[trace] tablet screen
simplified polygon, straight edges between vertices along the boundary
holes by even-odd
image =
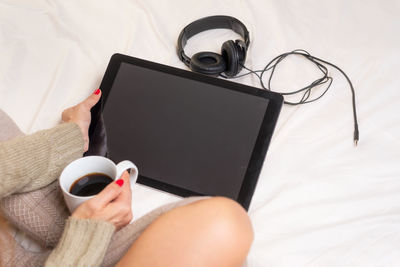
[[[237,199],[242,185],[269,102],[268,98],[249,94],[143,67],[122,62],[114,79],[103,110],[103,114],[107,132],[108,156],[117,163],[128,158],[138,166],[139,175],[204,195],[221,195]]]

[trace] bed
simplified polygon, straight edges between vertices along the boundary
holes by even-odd
[[[249,267],[268,266],[400,266],[400,83],[398,77],[400,66],[400,1],[351,1],[239,0],[167,1],[145,0],[105,1],[56,1],[0,0],[0,108],[6,112],[26,134],[58,124],[62,110],[83,100],[98,87],[111,55],[117,52],[185,69],[187,68],[176,55],[176,41],[182,28],[196,19],[211,15],[231,15],[242,21],[250,32],[251,44],[247,54],[246,66],[252,69],[260,69],[275,56],[299,48],[305,49],[313,55],[337,64],[348,74],[355,87],[360,136],[358,147],[353,146],[353,122],[350,90],[344,77],[335,69],[329,69],[334,80],[331,89],[318,101],[305,105],[283,107],[249,211],[256,236],[245,265]],[[273,80],[273,87],[280,91],[291,91],[316,78],[316,69],[299,57],[292,56],[282,63]],[[219,52],[223,41],[237,38],[236,34],[228,30],[215,30],[199,34],[190,39],[185,50],[188,55],[201,51]],[[139,217],[159,205],[174,201],[177,197],[138,185],[133,192],[135,217]],[[254,76],[236,78],[237,82],[260,87],[258,79]]]

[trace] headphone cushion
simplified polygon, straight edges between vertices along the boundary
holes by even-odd
[[[239,73],[239,52],[236,44],[231,40],[227,40],[229,41],[224,42],[221,48],[221,52],[222,56],[226,62],[227,67],[226,68],[225,73],[228,77],[232,77]]]
[[[225,61],[221,55],[211,52],[199,52],[192,56],[191,60],[190,61],[190,69],[196,72],[202,73],[208,75],[217,75],[225,71],[226,69],[226,65]]]

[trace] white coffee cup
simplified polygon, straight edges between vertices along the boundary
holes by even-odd
[[[107,175],[116,181],[120,177],[125,170],[131,169],[130,174],[130,181],[131,187],[135,184],[138,176],[138,170],[135,164],[128,160],[122,161],[116,165],[114,162],[107,158],[99,156],[86,156],[78,159],[72,162],[64,168],[59,178],[59,183],[66,203],[71,213],[82,203],[94,197],[95,196],[78,196],[70,193],[70,190],[73,183],[80,178],[88,174],[95,173],[102,173]]]

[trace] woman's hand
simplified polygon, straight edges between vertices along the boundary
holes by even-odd
[[[113,182],[97,195],[79,206],[73,213],[72,216],[76,218],[103,220],[114,224],[117,229],[119,229],[126,225],[131,221],[133,217],[131,209],[131,190],[128,171],[125,171],[119,180]]]
[[[88,133],[91,120],[91,115],[90,111],[93,106],[98,102],[101,96],[101,90],[97,88],[94,93],[87,98],[87,99],[80,103],[63,111],[62,116],[62,121],[67,122],[72,122],[76,123],[79,127],[82,133],[84,141],[84,152],[88,151],[89,145],[89,138]]]

